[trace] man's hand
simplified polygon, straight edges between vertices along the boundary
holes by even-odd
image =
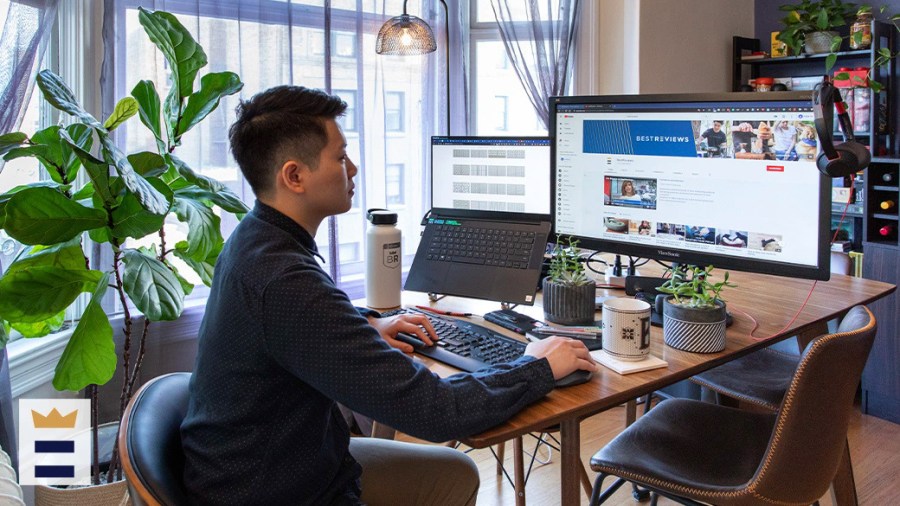
[[[406,353],[411,353],[415,350],[412,345],[395,339],[396,335],[401,332],[414,335],[419,339],[427,346],[433,345],[439,338],[435,330],[426,316],[417,314],[401,314],[396,316],[385,318],[381,318],[367,317],[370,323],[390,345]]]
[[[579,340],[558,336],[551,336],[540,341],[528,343],[524,354],[539,358],[546,358],[550,364],[555,381],[560,379],[577,370],[597,371],[598,366],[594,361],[585,345]]]

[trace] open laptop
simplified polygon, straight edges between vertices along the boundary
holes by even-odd
[[[551,227],[550,139],[546,137],[432,137],[432,207],[424,220],[424,231],[404,288],[409,290],[532,305],[541,271],[541,265]]]

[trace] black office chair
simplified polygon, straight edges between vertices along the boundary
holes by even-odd
[[[185,459],[180,434],[180,428],[188,407],[190,373],[173,373],[154,378],[143,386],[134,396],[128,406],[122,419],[118,443],[124,471],[132,501],[137,506],[172,506],[189,504],[182,480]]]
[[[676,399],[664,401],[619,435],[591,458],[591,468],[600,473],[595,483],[591,504],[597,504],[607,499],[626,479],[654,491],[653,503],[659,494],[685,504],[711,503],[723,505],[780,504],[814,504],[828,489],[846,449],[846,435],[856,390],[876,332],[875,318],[865,306],[856,306],[848,313],[837,332],[815,338],[803,353],[777,413],[754,412],[692,400]],[[601,492],[603,481],[610,475],[621,477],[608,489]]]

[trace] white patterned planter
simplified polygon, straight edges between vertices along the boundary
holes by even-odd
[[[664,344],[680,350],[699,353],[714,353],[724,350],[725,346],[726,314],[724,303],[719,303],[718,307],[713,309],[704,309],[692,308],[671,303],[668,299],[664,302],[663,315]]]

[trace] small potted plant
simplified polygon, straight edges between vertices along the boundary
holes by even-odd
[[[776,38],[785,43],[790,49],[792,54],[799,55],[803,49],[807,54],[816,54],[834,52],[839,50],[842,38],[835,29],[845,26],[849,20],[853,18],[856,12],[856,4],[842,2],[842,0],[803,0],[798,4],[781,5],[779,9],[788,13],[782,20],[785,27]]]
[[[583,263],[579,256],[577,246],[578,242],[570,237],[564,240],[558,236],[550,259],[548,276],[544,278],[542,286],[544,316],[547,321],[564,325],[589,325],[594,323],[596,284],[586,275]]]
[[[711,282],[713,266],[704,267],[691,266],[686,271],[676,268],[671,270],[672,276],[657,290],[669,296],[661,295],[657,302],[662,305],[664,342],[670,346],[684,351],[710,353],[722,351],[725,347],[726,309],[725,302],[721,297],[721,293],[724,288],[737,286],[728,281],[729,276],[726,272],[722,281],[715,283]]]

